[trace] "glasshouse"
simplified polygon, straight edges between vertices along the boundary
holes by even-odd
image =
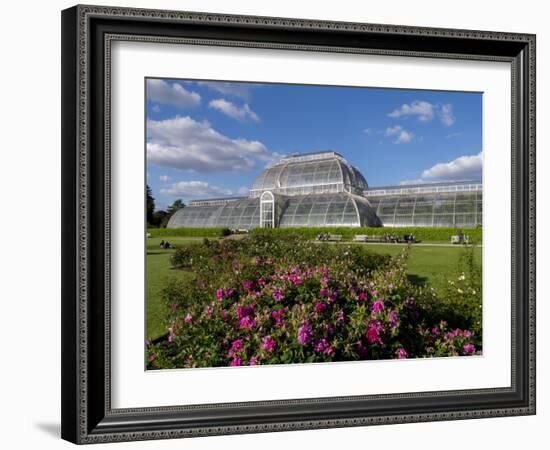
[[[168,222],[168,228],[224,227],[234,230],[246,230],[256,227],[276,228],[295,227],[374,227],[385,226],[392,227],[413,225],[417,226],[474,227],[481,223],[482,184],[476,183],[456,183],[370,188],[362,174],[339,154],[333,151],[286,156],[263,171],[254,181],[248,197],[233,197],[190,201],[188,206],[177,211]]]

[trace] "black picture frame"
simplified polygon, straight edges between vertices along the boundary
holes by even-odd
[[[535,35],[526,34],[260,17],[78,5],[62,11],[62,437],[77,444],[352,426],[535,414]],[[245,403],[124,409],[112,409],[110,397],[110,224],[109,83],[110,43],[116,39],[167,42],[190,40],[202,45],[215,42],[219,45],[324,51],[510,62],[512,69],[512,212],[512,359],[511,387],[501,388],[309,399],[296,399]]]

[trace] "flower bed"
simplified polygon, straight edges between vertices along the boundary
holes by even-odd
[[[480,337],[470,329],[454,328],[424,306],[424,297],[434,294],[408,283],[405,271],[406,254],[394,259],[373,254],[356,246],[314,244],[293,236],[275,238],[263,235],[223,243],[207,241],[180,249],[174,254],[173,265],[181,270],[191,270],[197,275],[192,283],[178,281],[167,284],[162,294],[170,310],[167,338],[147,345],[148,368],[207,367],[320,362],[441,356],[466,356],[480,353]]]

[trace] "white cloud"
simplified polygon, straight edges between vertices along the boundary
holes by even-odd
[[[233,103],[221,98],[220,99],[216,99],[209,102],[209,107],[217,110],[230,117],[240,121],[251,120],[259,123],[260,119],[256,113],[250,109],[249,105],[245,103],[243,107],[239,107]]]
[[[453,113],[453,108],[452,104],[434,104],[424,101],[416,100],[409,104],[404,104],[388,114],[389,117],[394,118],[405,118],[410,116],[417,117],[420,122],[430,122],[436,115],[441,122],[446,126],[450,126],[455,123],[456,119]]]
[[[160,79],[147,79],[147,99],[153,102],[170,105],[182,108],[197,107],[201,101],[201,97],[198,93],[186,90],[180,83],[169,83]]]
[[[421,177],[423,180],[434,181],[449,181],[472,180],[481,180],[482,172],[483,155],[481,151],[479,154],[475,155],[459,157],[449,162],[443,163],[439,163],[426,170],[423,171]]]
[[[395,136],[395,140],[393,142],[396,144],[408,143],[412,142],[415,135],[411,132],[406,130],[402,127],[398,125],[386,128],[384,135],[387,137]]]
[[[412,102],[411,104],[404,104],[387,115],[390,117],[395,118],[410,116],[417,116],[420,121],[426,122],[432,120],[434,116],[434,105],[428,102],[424,101],[417,101]]]
[[[159,105],[157,104],[156,104],[152,107],[152,111],[156,113],[160,113],[161,109]]]
[[[453,113],[453,108],[451,104],[442,104],[438,109],[438,115],[442,123],[446,126],[450,126],[454,124],[456,120],[456,119]]]
[[[159,180],[160,180],[164,182],[168,181],[169,179],[170,181],[170,177],[167,175],[161,175],[160,177],[159,175]]]
[[[259,86],[259,84],[253,85],[247,83],[231,82],[205,82],[199,81],[195,84],[202,86],[204,86],[212,90],[220,93],[226,95],[228,95],[240,98],[246,101],[250,100],[251,92],[255,87]]]
[[[231,190],[212,185],[207,182],[201,181],[181,181],[168,186],[170,187],[161,188],[159,192],[164,195],[180,196],[185,197],[206,197],[227,196],[232,194]]]
[[[147,120],[147,152],[148,162],[155,165],[205,173],[220,171],[246,171],[255,168],[259,161],[270,161],[278,155],[270,152],[262,142],[237,138],[233,139],[222,134],[212,128],[208,122],[198,122],[187,116],[183,117],[178,116],[174,118],[159,121]]]

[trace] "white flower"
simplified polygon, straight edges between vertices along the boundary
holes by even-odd
[[[462,281],[465,280],[466,276],[465,278],[464,272],[462,275],[458,277],[458,280]]]
[[[461,289],[457,289],[457,291],[459,294],[463,294],[463,291]]]

